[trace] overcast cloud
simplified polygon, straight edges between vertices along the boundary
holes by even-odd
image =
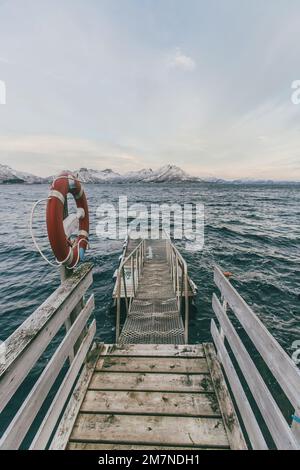
[[[193,175],[287,179],[300,179],[300,107],[291,102],[292,82],[300,78],[300,0],[186,0],[12,0],[0,2],[0,79],[6,83],[6,105],[0,105],[0,162],[21,170],[43,175],[52,174],[64,168],[90,167],[98,169],[111,168],[124,171],[175,163]]]

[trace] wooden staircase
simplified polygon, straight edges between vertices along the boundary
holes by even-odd
[[[188,346],[135,344],[122,346],[110,345],[103,345],[69,440],[68,449],[179,449],[183,448],[204,449],[246,448],[245,444],[223,376],[219,363],[215,355],[214,348],[211,344]]]

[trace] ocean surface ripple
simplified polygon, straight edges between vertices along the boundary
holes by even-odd
[[[203,203],[205,207],[205,248],[199,252],[186,251],[184,241],[175,241],[188,263],[190,275],[199,289],[195,307],[192,311],[190,327],[190,343],[210,340],[209,326],[212,317],[211,298],[214,290],[213,277],[213,265],[218,264],[223,269],[234,274],[232,282],[262,321],[289,354],[294,340],[300,339],[299,305],[300,295],[299,241],[300,237],[299,217],[300,197],[299,186],[191,184],[190,185],[86,185],[91,221],[91,247],[86,259],[94,263],[94,281],[93,290],[96,303],[97,335],[102,341],[113,342],[115,320],[111,297],[113,286],[112,276],[118,264],[118,258],[121,252],[123,241],[101,240],[96,236],[97,206],[103,202],[116,203],[120,195],[127,195],[129,204],[134,203]],[[1,223],[0,262],[0,339],[4,340],[47,298],[59,283],[59,273],[46,264],[35,250],[29,234],[28,224],[31,207],[34,201],[46,197],[49,189],[44,185],[9,185],[0,187],[1,199],[0,215]],[[35,230],[39,241],[46,253],[50,256],[45,225],[45,203],[36,211]]]

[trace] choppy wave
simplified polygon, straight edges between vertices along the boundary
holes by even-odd
[[[112,278],[122,247],[122,241],[99,240],[96,236],[96,207],[105,201],[116,203],[119,195],[127,195],[129,203],[204,203],[205,207],[205,245],[203,251],[195,253],[186,251],[184,243],[177,242],[188,263],[190,273],[199,290],[195,307],[191,313],[190,342],[200,342],[210,340],[209,325],[212,316],[211,297],[214,290],[212,271],[214,263],[234,273],[233,282],[261,319],[286,350],[290,352],[292,342],[300,337],[299,307],[300,293],[299,242],[300,234],[299,219],[300,187],[206,185],[188,186],[160,185],[154,186],[150,184],[141,186],[121,185],[112,186],[87,185],[86,190],[90,206],[91,222],[91,249],[87,257],[95,264],[93,291],[95,295],[98,336],[102,341],[113,342],[115,322],[111,299],[113,284]],[[29,235],[28,222],[32,202],[47,195],[47,187],[43,185],[25,186],[12,185],[0,187],[2,205],[0,209],[1,225],[0,264],[0,339],[4,339],[15,330],[52,291],[59,283],[59,274],[44,263],[34,249]],[[51,256],[47,242],[43,206],[37,213],[35,229],[41,243],[49,256]]]

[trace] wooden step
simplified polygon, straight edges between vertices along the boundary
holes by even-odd
[[[221,417],[221,413],[216,398],[214,394],[196,393],[144,392],[130,391],[103,391],[89,390],[86,395],[81,407],[81,412],[92,413],[134,414],[140,414],[147,415],[151,414],[160,415],[200,417]]]
[[[99,451],[106,450],[147,450],[152,451],[157,450],[161,451],[162,450],[171,450],[175,451],[182,450],[186,450],[190,449],[189,447],[171,446],[147,445],[118,444],[110,443],[104,443],[104,444],[93,442],[70,442],[67,447],[68,450],[95,450]],[[207,448],[194,447],[191,449],[196,450],[228,450],[227,448],[221,448],[223,447],[213,449]]]
[[[96,366],[76,419],[74,419],[67,449],[105,450],[114,449],[122,450],[131,449],[222,449],[235,448],[242,449],[246,447],[224,378],[212,344],[197,345],[131,344],[122,346],[118,345],[103,345]]]
[[[171,358],[136,357],[121,357],[107,356],[107,357],[99,359],[96,366],[96,371],[115,372],[136,372],[145,373],[149,372],[164,373],[190,374],[209,373],[206,358],[179,358],[175,357]]]
[[[100,357],[108,355],[113,356],[133,356],[156,357],[168,357],[172,358],[177,357],[187,357],[191,358],[200,357],[205,357],[203,346],[202,344],[195,345],[153,344],[130,344],[121,346],[114,344],[107,344],[101,351]]]
[[[70,439],[72,441],[112,442],[122,444],[148,445],[152,444],[156,445],[200,447],[228,447],[228,440],[223,423],[221,418],[200,418],[157,416],[129,415],[101,414],[96,414],[80,413],[73,429]]]
[[[210,376],[206,374],[188,375],[190,374],[167,374],[162,378],[162,374],[152,373],[128,373],[124,374],[123,372],[99,372],[95,371],[89,386],[90,389],[99,390],[127,390],[150,391],[167,391],[171,392],[175,391],[180,392],[213,392],[213,386]]]

